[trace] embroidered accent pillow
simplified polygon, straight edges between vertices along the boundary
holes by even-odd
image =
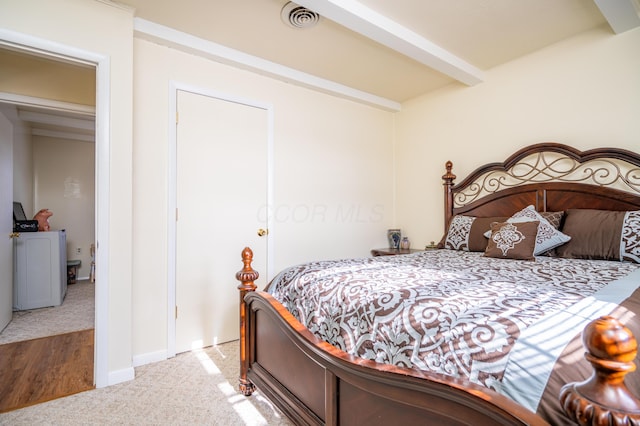
[[[510,217],[507,222],[539,221],[538,232],[536,238],[536,246],[534,251],[534,255],[541,255],[552,249],[562,245],[569,241],[571,237],[558,230],[545,219],[541,214],[536,211],[534,206],[530,205]],[[485,236],[490,237],[487,232]]]
[[[476,217],[472,216],[456,215],[451,221],[446,235],[438,246],[442,248],[475,252],[484,252],[487,246],[487,239],[490,232],[490,225],[494,222],[504,222],[508,217]]]
[[[562,231],[571,236],[571,241],[564,246],[558,247],[556,251],[559,257],[628,261],[640,263],[640,211],[613,211],[582,209],[569,209],[566,213],[566,219]]]
[[[493,223],[491,226],[491,233],[484,256],[504,259],[535,260],[534,251],[536,244],[536,238],[540,221],[511,222],[507,221],[502,223]]]
[[[558,230],[554,227],[536,211],[534,206],[530,205],[524,209],[514,214],[508,221],[512,222],[517,221],[533,220],[540,222],[536,238],[536,246],[534,251],[534,255],[540,255],[569,241],[571,237]]]

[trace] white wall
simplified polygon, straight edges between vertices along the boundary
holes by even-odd
[[[217,63],[143,40],[135,39],[134,196],[134,346],[134,355],[166,351],[167,259],[167,191],[169,108],[169,84],[171,80],[271,105],[274,109],[275,221],[273,229],[275,264],[276,270],[307,260],[353,256],[368,256],[371,248],[386,245],[386,229],[393,225],[393,117],[391,113],[291,85],[250,72]],[[204,241],[201,250],[206,250],[208,242]],[[238,270],[242,266],[238,252]]]
[[[13,131],[13,200],[22,203],[23,208],[28,218],[33,209],[33,200],[34,196],[33,189],[33,172],[32,149],[32,144],[30,132],[21,120],[17,119],[17,110],[15,106],[11,105],[4,105],[2,108],[5,112],[12,123]]]
[[[35,181],[35,206],[32,214],[43,208],[49,209],[54,215],[48,219],[52,229],[66,229],[67,259],[81,260],[81,266],[78,272],[78,279],[88,279],[91,261],[90,256],[90,246],[95,240],[95,147],[93,143],[36,136],[33,140],[33,158]]]
[[[610,146],[640,151],[640,28],[616,35],[604,27],[583,34],[488,71],[484,83],[469,88],[453,85],[403,104],[403,109],[397,116],[397,198],[398,224],[422,244],[439,240],[443,233],[443,191],[441,183],[445,162],[451,159],[458,182],[475,168],[488,162],[503,161],[519,148],[538,142],[553,141],[570,145],[582,150]]]
[[[33,177],[32,154],[32,145],[30,135],[20,126],[14,124],[14,183],[13,188],[14,200],[22,203],[25,212],[29,212],[33,211],[34,202],[33,201]]]

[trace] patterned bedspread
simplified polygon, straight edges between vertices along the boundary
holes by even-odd
[[[535,262],[488,258],[479,253],[448,250],[432,250],[411,255],[314,262],[288,268],[274,278],[267,290],[316,336],[349,353],[370,360],[465,378],[488,387],[496,387],[503,377],[510,351],[519,335],[530,325],[549,314],[566,308],[593,294],[611,282],[627,275],[640,266],[636,264],[604,261],[558,259],[549,257],[537,257]]]

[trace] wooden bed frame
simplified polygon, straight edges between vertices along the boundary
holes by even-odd
[[[464,380],[369,361],[351,356],[315,337],[269,294],[257,291],[254,282],[259,274],[251,268],[252,252],[246,247],[242,252],[243,269],[235,276],[240,282],[240,389],[247,397],[257,388],[297,424],[357,425],[364,424],[395,424],[544,425],[545,420],[502,395]],[[521,150],[502,163],[494,163],[479,168],[460,184],[454,185],[451,162],[447,162],[446,173],[443,177],[445,198],[445,232],[454,214],[482,216],[508,216],[532,203],[540,211],[555,211],[570,208],[591,208],[613,210],[640,210],[640,155],[623,149],[600,149],[583,152],[557,143],[541,143]],[[594,376],[585,382],[566,385],[562,393],[562,402],[569,417],[582,424],[606,425],[612,416],[619,425],[640,424],[640,402],[624,385],[624,375],[635,369],[636,342],[629,330],[611,318],[603,318],[588,325],[587,357],[594,367]],[[603,330],[617,337],[599,349],[594,346]],[[618,358],[620,346],[626,349],[625,359]]]

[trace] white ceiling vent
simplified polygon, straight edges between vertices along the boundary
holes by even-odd
[[[294,28],[309,28],[314,26],[319,22],[320,18],[319,14],[311,10],[292,2],[288,2],[283,6],[281,13],[281,17],[284,23]]]

